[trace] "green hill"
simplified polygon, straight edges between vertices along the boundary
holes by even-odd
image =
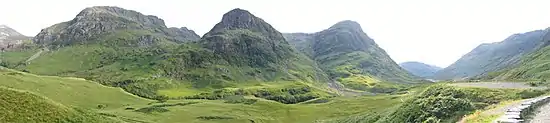
[[[121,122],[115,120],[104,117],[97,114],[93,113],[83,110],[75,109],[58,103],[46,98],[33,94],[33,93],[0,87],[0,108],[3,112],[0,112],[0,122],[21,123],[55,122],[79,123],[90,122]]]

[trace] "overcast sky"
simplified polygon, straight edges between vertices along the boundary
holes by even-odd
[[[34,36],[42,29],[57,23],[70,20],[83,9],[87,7],[100,5],[117,6],[141,12],[148,15],[155,15],[165,20],[168,27],[188,27],[194,30],[200,35],[211,29],[221,18],[224,13],[234,8],[240,8],[248,10],[257,16],[262,18],[282,32],[316,32],[327,28],[341,20],[353,20],[359,22],[366,33],[372,38],[397,62],[418,61],[443,67],[451,64],[463,55],[482,43],[501,41],[511,34],[525,32],[550,27],[550,14],[549,3],[542,0],[455,0],[449,3],[449,0],[312,0],[174,0],[38,0],[3,0],[0,9],[0,24],[5,24],[26,35]]]

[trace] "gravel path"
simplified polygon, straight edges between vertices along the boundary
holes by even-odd
[[[462,87],[474,87],[491,88],[511,88],[509,89],[516,88],[528,88],[539,89],[543,89],[540,87],[532,87],[524,83],[516,82],[477,82],[475,83],[455,83],[450,85],[452,85]]]
[[[530,119],[530,123],[550,123],[550,103],[548,103],[538,108],[535,114],[535,115],[531,121]]]

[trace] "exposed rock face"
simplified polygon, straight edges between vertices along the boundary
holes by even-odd
[[[168,29],[170,29],[170,35],[175,35],[177,40],[185,41],[186,40],[192,41],[196,41],[200,40],[200,36],[196,34],[193,30],[187,29],[189,28],[185,27],[178,28],[173,27]]]
[[[311,45],[312,44],[310,41],[314,40],[314,34],[304,33],[283,33],[284,36],[287,41],[298,50],[306,55],[310,57],[314,57],[312,56]]]
[[[482,44],[463,56],[453,64],[436,73],[435,76],[436,79],[457,79],[470,78],[476,76],[481,76],[489,72],[498,71],[517,64],[523,56],[539,49],[543,46],[545,42],[543,40],[544,36],[549,32],[549,28],[545,30],[538,30],[524,33],[520,34],[515,34],[510,36],[504,40],[500,42],[492,43],[488,43]]]
[[[405,62],[399,64],[400,66],[414,75],[419,77],[426,78],[430,78],[438,71],[442,69],[442,68],[432,65],[424,64],[426,63],[416,62]]]
[[[14,49],[18,48],[22,46],[24,42],[30,40],[30,37],[25,36],[21,34],[15,30],[5,25],[0,25],[0,50],[5,50]]]
[[[156,33],[173,37],[173,40],[177,42],[182,42],[186,40],[193,40],[181,35],[182,31],[181,30],[175,31],[167,28],[163,20],[155,16],[142,14],[138,12],[117,7],[105,6],[98,6],[87,8],[80,12],[73,20],[57,24],[42,30],[33,40],[36,44],[60,44],[85,43],[98,38],[102,35],[118,31],[131,30],[143,30],[152,33]],[[195,38],[197,37],[190,36],[190,38]]]
[[[275,29],[269,24],[262,19],[257,17],[253,15],[249,12],[245,10],[237,8],[230,11],[223,15],[222,21],[215,25],[214,28],[209,31],[206,35],[210,35],[225,31],[226,30],[232,30],[245,29],[249,30],[253,32],[261,33],[262,35],[266,35],[269,39],[274,40],[284,40],[284,38],[280,32],[279,32]]]
[[[332,77],[341,77],[338,72],[333,72],[336,70],[344,66],[350,65],[354,68],[359,69],[362,75],[374,76],[380,79],[393,82],[411,82],[413,77],[407,72],[396,64],[384,50],[377,45],[361,28],[360,24],[354,21],[346,20],[337,23],[325,30],[311,34],[299,33],[285,34],[285,38],[298,49],[318,62],[322,68],[329,72],[329,74],[333,74]]]
[[[260,18],[256,17],[246,10],[238,9],[234,9],[223,15],[222,21],[215,25],[213,29],[204,36],[202,42],[205,46],[207,48],[222,56],[231,63],[246,63],[252,66],[267,66],[268,64],[280,62],[284,61],[296,54],[297,54],[285,40],[281,33],[276,30],[270,25]]]

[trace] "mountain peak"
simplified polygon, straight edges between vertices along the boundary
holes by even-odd
[[[113,21],[111,20],[105,20],[107,16],[113,17],[117,17],[115,18],[108,18],[111,19],[115,19],[117,18],[124,19],[138,23],[140,23],[144,25],[144,26],[153,27],[166,27],[165,24],[164,20],[152,15],[145,15],[139,12],[133,10],[129,10],[122,8],[114,6],[93,6],[95,7],[90,7],[86,8],[79,13],[73,21]]]
[[[0,25],[0,36],[4,37],[11,36],[24,36],[15,30],[11,28],[6,25]]]
[[[253,15],[253,14],[246,10],[238,8],[236,8],[224,14],[221,21],[212,28],[206,35],[214,34],[215,33],[222,32],[226,30],[232,30],[245,29],[254,32],[260,33],[267,36],[272,39],[279,40],[284,40],[282,34],[275,29],[269,24],[262,19]]]
[[[341,28],[350,29],[361,30],[361,26],[358,22],[350,20],[345,20],[341,21],[337,23],[330,27],[330,29],[336,29]]]
[[[158,32],[165,32],[168,30],[163,20],[155,16],[149,15],[145,15],[139,12],[114,6],[96,6],[83,9],[75,18],[70,21],[65,22],[54,25],[42,30],[39,34],[37,34],[33,40],[35,43],[42,44],[49,44],[56,42],[55,44],[71,44],[74,42],[90,41],[104,34],[115,32],[122,30],[155,30]]]
[[[219,23],[225,28],[233,29],[242,28],[247,29],[245,28],[250,28],[256,24],[261,22],[257,22],[259,21],[263,21],[251,14],[249,11],[238,8],[236,8],[224,14],[221,22]]]

